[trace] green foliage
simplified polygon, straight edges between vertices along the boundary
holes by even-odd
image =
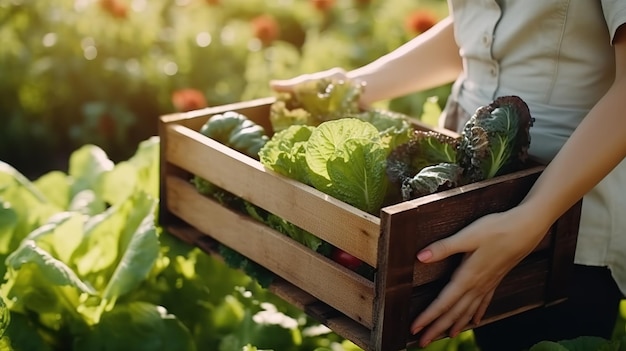
[[[582,336],[574,339],[564,340],[556,342],[548,341],[542,341],[532,346],[528,351],[622,351],[626,350],[626,338],[609,340],[600,337]]]
[[[140,2],[117,0],[80,1],[59,0],[54,3],[30,0],[0,0],[0,64],[4,72],[0,81],[0,159],[18,168],[31,179],[53,169],[66,169],[67,155],[84,144],[93,144],[102,148],[115,161],[127,160],[139,142],[157,133],[157,116],[189,108],[201,108],[207,105],[219,105],[271,95],[269,80],[288,77],[338,66],[350,69],[366,63],[396,47],[416,34],[405,27],[404,19],[413,11],[426,8],[439,18],[447,14],[446,2],[439,0],[373,0],[365,4],[355,0],[338,0],[329,10],[319,11],[309,0],[231,0],[227,1],[185,0],[181,1],[159,0]],[[183,89],[192,89],[202,96],[204,101],[183,101],[182,106],[173,101],[174,95]],[[420,117],[422,102],[415,104],[407,103],[397,109]],[[258,16],[268,16],[275,21],[256,22]],[[262,37],[275,30],[276,34],[267,40]],[[408,101],[424,97],[416,95]]]
[[[5,248],[2,258],[5,262],[6,271],[0,290],[0,295],[5,299],[13,317],[21,315],[32,323],[48,344],[68,349],[82,337],[96,333],[107,333],[110,325],[101,322],[103,318],[130,306],[118,305],[117,301],[136,289],[150,273],[161,249],[154,219],[157,201],[154,163],[158,156],[158,138],[152,138],[141,144],[135,155],[126,162],[116,165],[96,146],[86,145],[71,155],[69,172],[64,176],[58,172],[47,175],[34,182],[29,181],[17,171],[5,164],[0,177],[0,198],[4,200],[5,209],[21,209],[24,199],[35,198],[37,203],[28,201],[29,209],[22,214],[36,212],[36,216],[29,218],[18,212],[16,217],[10,214],[5,237]],[[21,349],[20,342],[30,342],[10,327],[6,332],[14,347]],[[133,175],[122,189],[112,182],[109,177],[128,172]],[[28,218],[24,223],[18,223],[21,218]],[[161,335],[167,335],[166,330],[160,330]]]

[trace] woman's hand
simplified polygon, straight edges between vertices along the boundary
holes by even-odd
[[[454,235],[431,244],[418,253],[418,259],[425,263],[440,261],[454,254],[465,253],[463,261],[454,273],[450,281],[431,304],[416,318],[411,327],[411,332],[415,334],[421,331],[420,344],[423,348],[434,339],[446,333],[453,337],[466,328],[479,323],[491,301],[496,288],[506,274],[535,248],[549,229],[535,221],[532,213],[521,205],[508,211],[484,216]]]
[[[303,74],[289,79],[281,80],[274,80],[270,81],[270,87],[274,90],[280,92],[291,92],[296,85],[311,81],[314,81],[324,79],[348,79],[347,73],[344,69],[335,67],[330,69],[309,74]]]

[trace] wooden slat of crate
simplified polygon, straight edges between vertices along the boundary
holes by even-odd
[[[247,257],[253,257],[255,261],[296,286],[301,288],[367,327],[372,328],[372,312],[374,287],[372,282],[281,234],[247,216],[232,211],[198,193],[188,181],[172,176],[165,179],[167,186],[168,208],[176,216],[225,245],[232,248]],[[329,287],[342,287],[339,289],[329,289]]]
[[[198,131],[201,127],[211,116],[229,111],[236,111],[245,115],[247,118],[264,127],[267,132],[271,131],[271,125],[268,117],[271,104],[275,101],[275,97],[267,97],[254,100],[235,103],[205,108],[192,111],[161,116],[160,121],[165,125],[173,123],[184,126],[190,129]]]
[[[259,206],[272,213],[279,213],[282,218],[312,233],[320,238],[348,252],[374,267],[377,265],[377,249],[379,233],[379,219],[322,193],[311,187],[279,175],[266,169],[257,161],[183,126],[172,124],[165,129],[168,145],[165,156],[169,162],[203,178],[224,189]],[[203,155],[200,160],[197,155]]]

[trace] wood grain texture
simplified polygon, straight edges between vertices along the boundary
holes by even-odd
[[[174,177],[168,177],[167,182],[168,209],[181,219],[223,244],[252,259],[291,283],[297,286],[349,316],[356,321],[368,327],[372,326],[372,312],[374,288],[372,282],[296,242],[290,238],[246,216],[231,211],[200,194],[187,181]]]
[[[168,162],[185,169],[236,195],[274,214],[280,213],[281,217],[307,231],[357,257],[375,268],[377,262],[377,248],[380,226],[378,217],[368,214],[331,197],[311,187],[279,175],[266,169],[258,161],[229,148],[188,128],[176,125],[169,125],[165,131],[169,145],[165,151]]]

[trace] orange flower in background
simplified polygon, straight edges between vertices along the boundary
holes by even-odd
[[[316,9],[322,12],[326,12],[330,10],[335,4],[335,0],[311,0],[311,1]]]
[[[196,89],[186,88],[188,89],[180,89],[173,92],[172,97],[172,101],[173,105],[177,111],[181,112],[185,112],[194,110],[204,108],[208,106],[207,100],[202,92]]]
[[[116,131],[116,123],[117,125],[115,118],[108,112],[106,112],[99,116],[97,125],[97,129],[99,134],[107,139],[111,139],[115,137]]]
[[[122,19],[127,17],[127,13],[128,9],[127,4],[121,0],[100,0],[100,6],[106,11],[114,17]]]
[[[251,20],[253,35],[261,41],[264,46],[270,45],[273,41],[277,39],[279,35],[279,25],[275,18],[270,15],[264,14],[256,17]]]
[[[421,9],[413,12],[409,14],[405,21],[405,25],[408,31],[415,34],[420,34],[431,28],[433,26],[438,22],[437,16],[432,12],[428,10]]]
[[[206,1],[208,4],[213,6],[218,5],[220,4],[220,0],[206,0]]]

